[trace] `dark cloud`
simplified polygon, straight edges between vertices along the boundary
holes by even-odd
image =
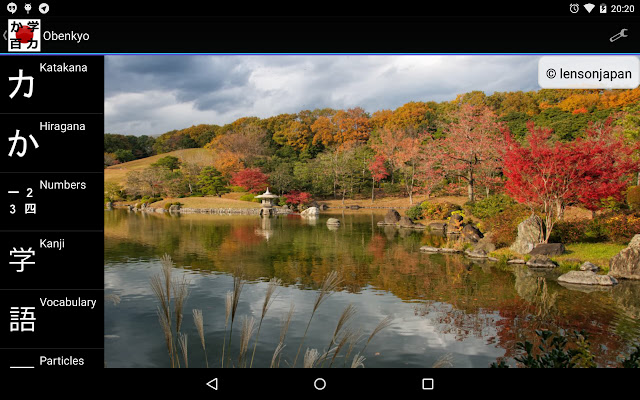
[[[498,91],[533,90],[537,88],[537,71],[538,57],[528,56],[106,56],[105,61],[105,131],[129,134],[159,134],[167,131],[201,123],[225,124],[243,116],[266,117],[308,109],[329,107],[338,109],[359,106],[372,113],[380,109],[394,109],[409,101],[441,101],[454,99],[456,95],[473,90],[481,90],[488,94]]]

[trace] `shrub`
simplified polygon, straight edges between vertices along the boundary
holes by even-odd
[[[172,205],[175,205],[182,206],[183,204],[179,202],[169,202],[165,203],[164,206],[163,206],[165,210],[169,210]]]
[[[640,232],[640,212],[628,214],[623,213],[610,217],[606,218],[606,228],[608,235],[608,240],[613,242],[627,244],[634,235]]]
[[[636,211],[640,211],[640,186],[633,186],[628,188],[627,193],[627,197],[626,199],[628,207],[632,210]]]
[[[239,200],[244,201],[253,201],[255,197],[255,195],[251,194],[245,194],[240,197]]]
[[[413,220],[417,220],[423,218],[423,211],[421,206],[419,205],[415,205],[417,206],[410,207],[405,213],[407,217]]]
[[[636,233],[640,232],[640,215],[636,213],[624,214],[626,213],[619,213],[612,216],[600,216],[594,220],[560,221],[555,224],[549,241],[556,242],[566,243],[589,242],[612,242],[626,244]]]
[[[465,205],[474,216],[481,219],[490,218],[504,211],[508,208],[516,204],[514,200],[508,196],[503,194],[491,196],[479,201],[466,203]]]
[[[517,236],[517,228],[518,224],[528,217],[532,212],[525,206],[521,204],[516,204],[507,208],[500,213],[488,218],[484,222],[484,228],[488,231],[492,232],[491,239],[494,244],[497,248],[509,246],[514,242]]]
[[[569,243],[584,242],[584,233],[590,220],[577,220],[575,221],[558,221],[553,227],[549,242]]]
[[[446,202],[433,203],[426,201],[421,204],[422,212],[423,217],[429,219],[434,219],[443,220],[449,218],[454,211],[457,211],[462,209],[460,206],[452,203]]]

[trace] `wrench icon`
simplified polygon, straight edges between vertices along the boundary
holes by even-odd
[[[618,33],[610,38],[610,42],[613,42],[621,38],[622,37],[626,37],[628,36],[625,32],[629,30],[625,28],[626,29],[623,29]]]

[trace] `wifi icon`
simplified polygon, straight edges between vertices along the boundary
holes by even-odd
[[[588,4],[584,4],[584,8],[586,9],[588,13],[592,13],[591,12],[595,7],[595,5],[590,3],[586,3]]]

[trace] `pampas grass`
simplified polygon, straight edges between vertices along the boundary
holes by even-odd
[[[192,310],[194,320],[200,339],[203,350],[204,351],[206,367],[209,368],[206,348],[205,341],[204,330],[204,326],[202,310],[196,309]]]
[[[362,350],[359,354],[364,354],[364,352],[369,344],[378,333],[384,329],[391,325],[393,319],[389,316],[387,316],[382,320],[380,322],[373,331],[367,340]]]
[[[439,358],[432,366],[432,368],[449,368],[453,366],[453,357],[451,353],[447,353]]]
[[[359,355],[359,353],[355,355],[351,365],[351,368],[356,368],[360,367],[364,368],[364,364],[363,362],[367,359]]]
[[[154,294],[159,301],[158,312],[159,320],[167,345],[170,360],[172,368],[176,367],[180,367],[180,361],[177,355],[177,350],[178,346],[182,346],[182,340],[187,341],[181,337],[180,331],[183,318],[183,309],[185,301],[189,294],[188,282],[183,275],[182,280],[172,279],[173,262],[170,256],[166,254],[162,257],[162,266],[161,273],[151,276],[150,285]],[[175,334],[172,329],[173,325],[171,308],[172,292],[174,296],[174,312],[176,320],[175,329]],[[186,341],[182,356],[186,357]],[[176,339],[179,343],[176,345]]]
[[[245,357],[249,346],[249,342],[254,331],[255,327],[255,317],[248,317],[244,316],[243,322],[240,343],[240,350],[238,362],[238,366],[242,368],[246,363]]]
[[[233,292],[227,291],[225,298],[225,326],[223,344],[221,362],[221,367],[224,368],[225,349],[226,345],[226,334],[228,325],[229,317],[230,317],[233,305]]]
[[[178,340],[181,351],[182,352],[185,365],[185,368],[188,368],[188,338],[186,334],[180,332]]]
[[[276,290],[282,283],[281,279],[274,277],[269,281],[266,292],[264,301],[263,303],[262,312],[256,335],[255,341],[250,364],[250,368],[252,367],[257,345],[262,323],[267,312],[269,308],[277,296],[274,296]]]
[[[231,341],[234,323],[240,296],[245,282],[242,277],[240,269],[236,268],[234,273],[233,284],[233,289],[231,297],[231,308],[230,306],[231,322],[228,348],[229,356],[229,363],[231,360],[230,350],[231,348]]]
[[[277,346],[272,357],[270,368],[275,368],[279,366],[279,358],[280,354],[286,345],[284,345],[281,341]],[[278,361],[276,364],[276,359],[278,359]]]
[[[354,304],[349,304],[343,311],[339,319],[336,327],[329,343],[327,349],[331,349],[331,348],[337,341],[342,329],[346,326],[351,318],[356,315],[357,309],[352,305]],[[324,359],[321,366],[321,368],[324,364]]]
[[[341,282],[342,280],[339,275],[336,271],[331,271],[325,278],[315,301],[312,313],[309,320],[307,325],[299,347],[298,351],[294,360],[293,367],[295,367],[300,352],[303,345],[310,325],[314,315],[321,304],[331,295]]]
[[[319,352],[315,349],[307,349],[304,356],[303,364],[303,368],[313,368],[316,362],[320,356]]]
[[[291,302],[289,312],[281,318],[281,326],[279,342],[275,350],[272,358],[272,362],[270,368],[278,368],[280,364],[280,360],[281,358],[280,354],[282,350],[285,346],[284,344],[286,337],[291,321],[295,309],[295,305]],[[277,357],[277,364],[275,361]]]
[[[172,368],[189,367],[188,346],[188,336],[181,332],[184,306],[189,295],[189,284],[183,274],[180,278],[172,277],[173,263],[170,256],[166,255],[162,259],[162,272],[151,277],[150,285],[155,296],[158,300],[157,313]],[[307,348],[304,354],[302,363],[304,368],[322,367],[328,359],[330,369],[339,358],[344,356],[344,366],[348,366],[347,361],[362,338],[361,329],[353,329],[352,321],[358,312],[353,304],[349,304],[342,312],[331,335],[328,348],[322,353],[316,349]],[[259,321],[251,316],[243,316],[237,364],[238,368],[253,367],[262,325],[270,308],[277,297],[277,290],[282,284],[281,280],[275,277],[270,279],[266,290]],[[233,367],[231,349],[234,325],[238,315],[238,305],[245,282],[240,270],[236,268],[233,279],[233,290],[225,294],[225,323],[221,362],[221,367]],[[291,366],[295,367],[313,319],[320,306],[338,287],[342,280],[336,271],[331,271],[324,279],[318,292],[295,358]],[[269,368],[279,368],[286,340],[296,306],[292,302],[288,311],[282,316],[279,340],[269,364]],[[391,317],[385,317],[375,328],[366,341],[362,350],[351,359],[351,368],[364,367],[364,353],[368,345],[378,333],[390,325],[392,321]],[[209,367],[205,337],[203,311],[199,309],[192,309],[193,318],[204,354],[206,367]],[[443,367],[451,364],[449,355],[438,360],[433,367]],[[252,338],[254,342],[250,361],[248,355]]]

